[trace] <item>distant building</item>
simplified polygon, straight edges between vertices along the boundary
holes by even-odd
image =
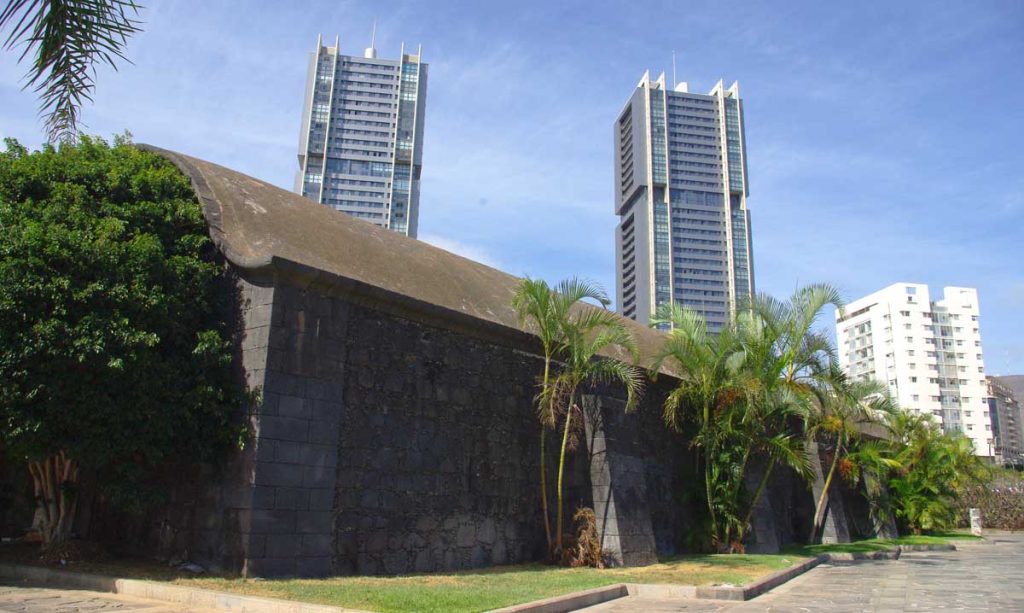
[[[990,414],[979,323],[980,312],[977,292],[974,288],[944,287],[942,299],[930,300],[928,287],[922,284],[898,283],[849,303],[841,317],[837,312],[836,331],[840,364],[850,377],[860,380],[874,379],[887,384],[893,396],[903,409],[936,415],[946,431],[961,431],[973,440],[978,455],[992,457],[996,455],[996,443]]]
[[[737,83],[726,89],[721,81],[707,94],[690,93],[685,82],[669,88],[663,74],[655,81],[646,72],[614,124],[615,160],[614,184],[616,216],[617,303],[620,314],[644,323],[659,306],[673,301],[703,314],[711,330],[718,330],[754,292],[750,222],[746,202],[748,191],[742,103]]]
[[[1008,386],[1003,385],[999,377],[987,377],[989,413],[992,424],[996,462],[1007,466],[1024,466],[1024,433],[1021,429],[1023,416],[1021,404]]]
[[[323,46],[318,37],[317,50],[311,54],[299,146],[295,191],[315,201],[364,220],[413,237],[417,236],[427,73],[427,65],[421,62],[421,50],[408,55],[403,44],[398,60],[379,59],[372,44],[361,57],[340,55],[337,39],[333,47]]]

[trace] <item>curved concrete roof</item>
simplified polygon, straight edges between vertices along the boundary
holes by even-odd
[[[150,146],[139,146],[167,158],[189,177],[202,204],[213,241],[232,265],[248,271],[298,274],[311,282],[324,283],[423,306],[438,315],[464,316],[515,332],[531,332],[520,324],[511,303],[519,278],[431,245],[376,226],[311,201],[299,195],[210,162]],[[637,341],[643,366],[652,364],[664,335],[628,319],[623,319]],[[622,354],[614,353],[610,357],[624,358]]]

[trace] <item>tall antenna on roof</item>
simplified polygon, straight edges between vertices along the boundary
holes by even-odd
[[[676,87],[677,83],[676,74],[676,53],[674,49],[672,52],[672,90],[674,91]]]
[[[374,17],[371,35],[370,47],[366,48],[364,53],[364,57],[371,59],[376,58],[375,40],[375,36],[377,21]]]

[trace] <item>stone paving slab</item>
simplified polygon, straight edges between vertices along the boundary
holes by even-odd
[[[156,601],[146,600],[99,592],[48,588],[28,587],[6,583],[0,583],[0,612],[7,613],[201,613],[215,613],[212,609],[193,608]]]
[[[958,551],[906,552],[897,560],[877,560],[824,564],[757,598],[744,602],[714,601],[679,598],[625,598],[588,608],[581,611],[662,613],[673,611],[751,613],[827,612],[832,613],[916,613],[935,611],[975,611],[1024,612],[1024,534],[996,534],[983,543],[957,542]]]

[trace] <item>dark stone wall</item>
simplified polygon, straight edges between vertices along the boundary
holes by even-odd
[[[347,367],[343,381],[343,425],[338,436],[338,465],[334,523],[335,572],[369,574],[467,568],[537,559],[544,551],[538,480],[539,427],[532,408],[535,381],[542,364],[535,356],[359,306],[347,305],[350,331],[346,340]]]
[[[309,285],[290,279],[241,279],[238,367],[250,386],[261,390],[262,401],[252,415],[252,440],[238,456],[177,489],[158,529],[163,551],[250,576],[323,576],[333,574],[392,574],[473,568],[541,559],[545,550],[539,486],[540,431],[532,403],[543,362],[532,338],[485,324],[331,286]],[[622,389],[605,385],[580,389],[584,418],[575,430],[578,443],[566,462],[565,533],[573,532],[572,515],[579,506],[594,507],[603,543],[613,564],[645,564],[680,551],[696,516],[686,480],[700,477],[695,455],[683,436],[666,429],[660,408],[674,381],[663,377],[649,384],[634,413],[625,414]],[[766,493],[758,542],[782,545],[802,539],[797,525],[807,525],[814,505],[807,487],[786,470],[776,469]],[[557,451],[561,432],[550,431],[546,441],[553,528]]]
[[[141,540],[151,542],[162,557],[174,560],[196,560],[215,570],[240,571],[244,569],[246,559],[255,548],[263,546],[259,539],[252,538],[253,511],[261,501],[254,499],[253,477],[256,467],[256,446],[259,427],[258,413],[251,420],[253,437],[245,448],[218,466],[192,467],[193,473],[178,475],[178,482],[169,490],[170,500],[155,517]],[[235,304],[236,347],[235,366],[239,376],[251,390],[263,389],[275,289],[272,283],[236,277],[234,281],[237,288]],[[115,516],[116,530],[123,530],[123,521]]]
[[[810,527],[813,521],[815,501],[809,484],[789,467],[777,466],[773,472],[765,493],[770,502],[776,533],[776,540],[779,548],[794,544],[807,544]]]
[[[532,344],[496,338],[489,329],[393,310],[392,305],[331,293],[331,289],[276,282],[270,308],[251,312],[242,347],[265,351],[265,363],[255,359],[245,363],[250,381],[262,381],[263,403],[254,417],[251,472],[244,484],[252,489],[240,570],[249,575],[389,574],[470,568],[540,559],[545,549],[539,487],[540,430],[532,406],[542,362]],[[616,497],[619,557],[652,562],[654,555],[675,553],[682,529],[674,462],[687,453],[681,439],[665,429],[659,416],[664,384],[650,388],[636,414],[625,415],[616,388],[580,390],[605,400],[601,431],[614,450],[610,482],[599,484]],[[595,505],[590,448],[583,422],[575,430],[580,442],[566,461],[565,532],[573,532],[571,517],[577,507]],[[558,432],[549,432],[547,453],[553,527]]]

